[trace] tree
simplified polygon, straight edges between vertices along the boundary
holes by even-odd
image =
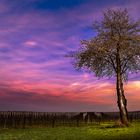
[[[103,17],[101,20],[97,21],[94,22],[93,26],[96,32],[96,36],[88,40],[82,40],[81,42],[81,46],[80,50],[76,52],[74,56],[76,61],[75,63],[77,68],[79,69],[84,68],[88,69],[93,72],[94,72],[97,77],[116,77],[116,89],[118,101],[117,101],[120,112],[120,120],[122,125],[124,126],[128,126],[128,122],[127,101],[124,92],[123,83],[128,80],[128,75],[131,73],[138,72],[140,69],[140,34],[139,36],[140,30],[140,20],[136,21],[131,18],[128,13],[127,9],[119,9],[115,10],[111,9],[109,9],[104,12],[103,13]]]

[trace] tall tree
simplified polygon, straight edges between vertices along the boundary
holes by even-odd
[[[97,77],[105,77],[103,76],[110,77],[116,77],[116,90],[118,99],[117,103],[120,111],[120,120],[122,125],[128,126],[128,122],[127,101],[124,94],[124,92],[123,83],[128,79],[128,75],[131,73],[138,72],[140,69],[140,22],[138,21],[133,20],[129,15],[127,9],[121,9],[113,10],[109,9],[104,12],[103,13],[103,17],[100,21],[95,21],[93,25],[94,29],[96,32],[96,36],[92,38],[89,40],[82,40],[81,43],[81,49],[74,55],[76,59],[76,67],[80,69],[81,68],[86,68],[95,73]]]

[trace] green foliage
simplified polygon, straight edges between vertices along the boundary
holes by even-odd
[[[103,123],[100,125],[91,126],[83,127],[64,127],[46,128],[39,128],[19,129],[1,129],[0,132],[0,140],[125,140],[123,139],[132,140],[139,140],[140,138],[139,133],[140,135],[140,122],[136,122],[131,124],[131,126],[127,128],[115,128],[113,124],[114,123]]]

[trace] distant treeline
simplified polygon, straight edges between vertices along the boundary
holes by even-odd
[[[115,121],[119,119],[119,113],[117,112],[68,112],[64,113],[56,112],[11,112],[7,111],[9,112],[0,112],[0,127],[3,128],[17,128],[36,127],[43,127],[41,126],[48,127],[67,126],[75,126],[88,125],[99,124],[102,122],[111,121]],[[140,119],[140,111],[135,111],[137,112],[129,112],[129,121],[132,122],[133,120],[137,120]]]

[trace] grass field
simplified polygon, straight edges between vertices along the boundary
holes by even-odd
[[[110,123],[105,123],[98,125],[91,126],[75,127],[61,127],[49,128],[51,127],[45,128],[35,128],[17,129],[0,129],[0,140],[102,140],[100,139],[107,140],[126,140],[124,139],[131,140],[140,140],[140,122],[133,122],[129,128],[117,128],[113,127],[114,125]]]

